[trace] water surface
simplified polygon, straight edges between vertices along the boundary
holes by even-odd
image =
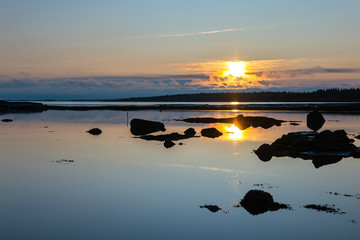
[[[338,163],[315,168],[311,161],[284,157],[265,162],[260,161],[252,151],[264,143],[270,143],[287,132],[307,130],[304,113],[275,112],[191,111],[137,111],[128,113],[120,111],[49,111],[35,114],[7,114],[0,117],[15,119],[12,123],[0,123],[0,239],[257,239],[261,238],[282,239],[358,239],[360,218],[360,199],[327,193],[336,192],[342,194],[359,194],[360,166],[359,159],[346,158]],[[193,126],[198,134],[202,128],[214,126],[225,133],[219,139],[196,138],[180,141],[184,144],[166,150],[161,142],[141,140],[132,136],[126,123],[134,117],[164,122],[167,129],[166,133],[181,132]],[[250,127],[239,134],[226,133],[227,124],[191,124],[172,120],[190,117],[233,117],[240,113],[249,116],[266,116],[278,119],[302,121],[299,126],[293,126],[288,123],[268,129]],[[244,209],[234,207],[250,189],[260,189],[271,193],[276,201],[289,204],[294,210],[281,210],[253,216]],[[324,114],[327,121],[323,128],[333,130],[344,129],[350,134],[360,134],[358,124],[360,116],[348,115]],[[323,204],[333,204],[347,214],[338,215],[311,210],[301,207],[310,203]],[[206,204],[216,205],[231,213],[225,214],[222,210],[215,213],[199,207]],[[97,137],[85,132],[94,127],[102,129],[103,133]],[[360,141],[356,140],[355,145],[360,146]]]

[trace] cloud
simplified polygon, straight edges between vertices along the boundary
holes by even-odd
[[[159,38],[174,38],[185,37],[201,35],[210,35],[229,32],[233,32],[249,30],[265,30],[270,29],[276,27],[276,25],[264,25],[262,26],[241,27],[235,28],[228,28],[212,30],[204,31],[193,32],[177,33],[164,34],[148,35],[141,35],[122,37],[118,37],[114,38],[106,39],[106,41],[115,41],[125,39],[138,39]]]
[[[102,99],[130,97],[137,96],[149,96],[170,94],[215,91],[281,90],[285,89],[289,90],[314,89],[333,87],[360,87],[360,78],[357,78],[360,69],[354,68],[333,68],[314,67],[310,68],[252,72],[250,72],[246,76],[240,77],[223,76],[215,73],[205,74],[201,73],[195,74],[157,75],[122,76],[51,78],[46,79],[22,78],[9,78],[5,76],[0,77],[0,96],[4,99],[97,99],[102,98]]]
[[[360,69],[353,68],[349,69],[345,68],[325,68],[318,66],[314,67],[301,69],[279,70],[269,71],[251,72],[247,73],[250,75],[254,75],[258,77],[260,77],[264,79],[271,79],[290,78],[295,78],[301,75],[311,75],[319,73],[360,73]]]

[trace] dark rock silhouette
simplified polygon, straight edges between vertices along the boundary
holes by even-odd
[[[307,125],[311,130],[316,131],[318,130],[324,125],[325,121],[324,117],[323,116],[319,111],[315,110],[311,112],[307,115]]]
[[[258,156],[260,160],[265,161],[265,162],[270,161],[273,155],[272,151],[272,147],[268,144],[262,144],[258,149],[254,151],[257,156]]]
[[[328,164],[332,164],[338,162],[345,157],[351,157],[360,158],[360,148],[358,148],[353,144],[354,140],[348,138],[347,133],[343,130],[338,130],[333,132],[329,130],[325,130],[319,133],[317,132],[291,132],[274,141],[271,145],[272,156],[280,157],[287,156],[295,158],[309,159],[313,160],[313,164],[317,168]],[[259,148],[255,153],[258,151],[261,153],[265,152],[264,154],[257,154],[261,160],[269,158],[269,156],[265,154],[269,154],[270,150],[267,146],[264,150]]]
[[[240,205],[245,209],[252,215],[256,215],[264,213],[268,211],[276,211],[280,209],[290,209],[290,206],[276,202],[275,203],[272,196],[270,193],[260,190],[251,190],[246,193],[246,194],[242,200],[241,199]]]
[[[27,102],[13,102],[1,101],[0,99],[0,113],[6,112],[21,113],[25,113],[40,112],[45,111],[47,110],[47,106],[43,104],[39,103]]]
[[[331,213],[336,214],[342,215],[340,214],[345,214],[347,213],[342,211],[338,208],[336,208],[334,207],[336,206],[327,204],[323,205],[313,204],[310,204],[303,206],[304,208],[311,209],[319,211]]]
[[[187,139],[195,137],[197,137],[198,136],[194,136],[183,134],[176,133],[172,133],[170,134],[152,135],[145,135],[138,137],[145,140],[166,141],[167,140],[174,141],[175,141]]]
[[[357,139],[360,139],[360,135],[354,137]]]
[[[215,128],[206,128],[201,130],[201,135],[205,137],[211,138],[215,138],[219,137],[224,134],[222,133]]]
[[[197,133],[196,132],[194,128],[188,128],[188,129],[184,131],[184,134],[188,136],[193,136]]]
[[[190,123],[232,123],[236,125],[239,129],[243,130],[252,126],[253,128],[260,127],[266,129],[270,128],[274,126],[280,126],[280,124],[286,121],[276,119],[258,116],[248,116],[238,115],[237,117],[229,118],[214,118],[208,117],[202,118],[204,117],[198,118],[188,118],[181,120]]]
[[[166,148],[170,148],[174,146],[175,144],[173,141],[169,140],[165,140],[164,143],[164,147]]]
[[[102,132],[103,131],[98,128],[93,128],[87,131],[89,134],[96,135],[100,135]]]
[[[3,119],[0,121],[5,122],[12,122],[14,120],[12,119]]]
[[[291,122],[290,125],[296,126],[301,125],[299,123],[295,122]]]
[[[155,132],[161,131],[165,131],[166,130],[164,124],[160,122],[150,121],[149,120],[137,119],[136,118],[131,120],[130,125],[131,126],[130,130],[133,135],[144,135],[149,134]]]
[[[223,210],[221,208],[216,205],[203,205],[205,206],[200,206],[200,208],[205,208],[212,212],[214,212],[214,213],[220,210]]]

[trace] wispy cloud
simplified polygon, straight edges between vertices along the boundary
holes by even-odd
[[[249,30],[267,30],[276,27],[276,25],[264,25],[262,26],[241,27],[235,28],[228,28],[212,30],[194,32],[176,33],[161,34],[147,35],[142,35],[128,36],[118,37],[106,39],[108,41],[113,41],[125,39],[136,39],[157,38],[171,38],[186,37],[200,35],[207,35],[223,33],[229,32],[233,32]]]

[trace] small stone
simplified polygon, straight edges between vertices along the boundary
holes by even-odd
[[[194,136],[196,134],[196,130],[195,132],[194,128],[188,128],[188,129],[184,131],[184,134],[188,136]]]
[[[100,135],[102,132],[103,131],[98,128],[93,128],[91,129],[88,131],[86,131],[90,134],[95,135]]]
[[[174,146],[175,144],[173,141],[169,140],[165,140],[164,143],[165,148],[170,148]]]
[[[324,117],[323,116],[319,111],[315,110],[311,112],[307,115],[307,125],[311,130],[316,131],[318,130],[324,125],[325,121]]]
[[[223,135],[223,133],[222,133],[215,128],[206,128],[201,130],[201,135],[205,137],[211,138],[215,138],[219,137]]]

